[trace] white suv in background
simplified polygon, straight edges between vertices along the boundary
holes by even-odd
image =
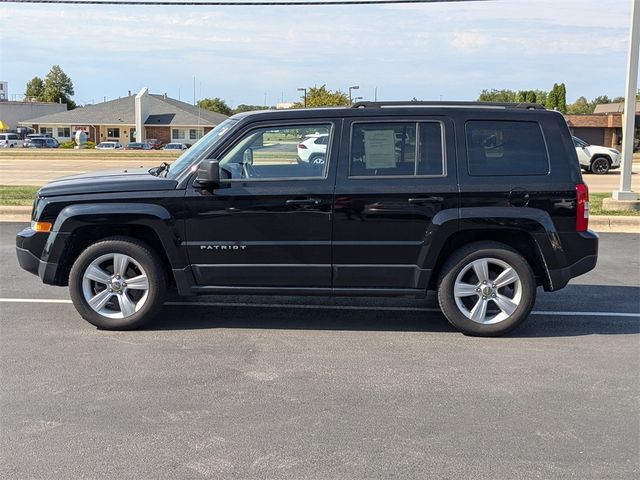
[[[615,149],[602,146],[598,146],[590,145],[578,138],[574,136],[573,140],[581,168],[586,172],[591,172],[597,174],[605,174],[612,169],[620,168],[621,156],[620,152]]]
[[[306,135],[297,147],[297,155],[299,163],[307,163],[315,166],[324,165],[329,137],[328,133],[318,133],[314,134]]]
[[[0,133],[0,148],[6,148],[23,147],[23,141],[18,134],[14,133]]]

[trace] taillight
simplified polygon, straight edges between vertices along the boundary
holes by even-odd
[[[576,231],[585,231],[588,229],[589,211],[589,194],[588,187],[584,183],[576,184],[577,203],[576,220]]]
[[[307,149],[307,148],[303,143],[299,143],[301,144],[298,144],[298,149]]]

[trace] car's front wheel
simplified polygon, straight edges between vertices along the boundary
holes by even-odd
[[[604,174],[608,173],[611,165],[610,160],[604,157],[597,157],[592,161],[591,168],[591,172],[598,174]]]
[[[456,251],[445,263],[441,271],[438,286],[438,297],[440,306],[448,321],[465,334],[481,336],[495,336],[503,334],[518,326],[529,314],[535,301],[536,285],[534,274],[526,259],[509,246],[500,243],[487,241],[472,243]]]
[[[100,328],[112,330],[119,330],[137,328],[154,316],[163,303],[166,290],[166,276],[164,268],[154,251],[144,243],[134,239],[125,237],[112,237],[90,245],[79,256],[71,269],[69,280],[70,295],[76,309],[85,320]]]

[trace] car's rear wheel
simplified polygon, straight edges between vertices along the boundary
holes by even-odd
[[[71,298],[77,310],[83,318],[98,327],[111,330],[132,329],[140,326],[154,316],[163,303],[166,290],[166,276],[164,268],[157,256],[145,243],[126,237],[113,237],[98,242],[88,247],[79,255],[70,272],[69,285]]]
[[[438,285],[438,297],[440,306],[448,321],[465,334],[481,336],[495,336],[503,334],[518,326],[529,314],[535,301],[536,291],[535,277],[529,264],[519,253],[506,245],[495,242],[476,242],[457,250],[445,263],[442,269]]]
[[[325,160],[325,155],[319,154],[321,155],[312,155],[309,159],[309,165],[314,169],[320,169],[324,168]]]
[[[598,174],[604,174],[608,173],[611,165],[610,160],[604,157],[597,157],[592,161],[591,166],[591,172]]]

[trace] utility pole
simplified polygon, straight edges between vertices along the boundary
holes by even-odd
[[[303,104],[306,109],[307,103],[307,88],[305,87],[301,87],[296,89],[298,90],[296,91],[300,91],[304,92],[304,104]]]
[[[350,104],[353,103],[352,98],[352,90],[356,90],[360,88],[358,85],[354,85],[356,86],[350,86],[348,90],[349,90],[349,102]]]
[[[640,0],[631,0],[631,18],[629,47],[627,69],[626,89],[624,109],[622,160],[620,180],[620,189],[613,192],[613,199],[620,201],[638,201],[638,193],[631,191],[631,185],[633,154],[634,133],[636,110],[636,95],[638,83],[638,73],[640,50]]]
[[[193,104],[195,107],[196,103],[196,78],[194,75],[193,80]]]

